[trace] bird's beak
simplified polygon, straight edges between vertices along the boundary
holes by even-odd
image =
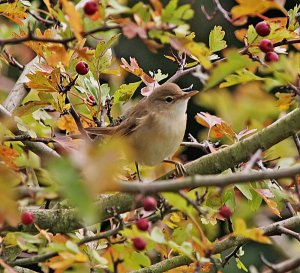
[[[183,99],[187,99],[198,94],[200,92],[195,90],[193,91],[187,92],[183,94],[181,98]]]

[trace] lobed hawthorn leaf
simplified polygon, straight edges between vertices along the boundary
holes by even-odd
[[[288,30],[295,31],[300,25],[300,24],[297,20],[297,17],[300,11],[300,4],[298,5],[297,5],[292,9],[289,10],[288,13],[289,20],[287,21],[289,22],[288,26]]]
[[[232,50],[225,53],[225,58],[226,56],[227,60],[221,63],[218,63],[215,69],[212,70],[212,73],[209,79],[206,84],[205,89],[206,90],[207,90],[215,86],[221,82],[227,76],[239,70],[247,67],[251,65],[252,63],[251,59],[247,56],[244,56],[235,51],[232,51]]]
[[[27,12],[26,14],[27,8],[27,6],[22,4],[21,1],[15,1],[12,3],[6,3],[0,4],[0,15],[4,16],[9,19],[21,26],[25,24],[24,23],[23,21],[27,18]]]
[[[267,205],[271,210],[274,214],[281,218],[282,218],[279,209],[277,207],[277,203],[269,198],[274,198],[274,195],[270,190],[266,189],[255,189],[255,190],[263,199]]]
[[[223,88],[239,84],[246,83],[252,81],[262,81],[265,79],[263,78],[255,75],[255,74],[248,70],[244,68],[245,69],[238,70],[237,69],[236,74],[232,74],[225,77],[225,82],[223,82],[218,86],[221,88]]]
[[[127,84],[122,84],[118,90],[114,93],[114,101],[115,103],[119,103],[121,102],[126,103],[133,95],[136,90],[140,85],[142,81],[140,81],[136,82]]]
[[[281,4],[275,1],[265,0],[258,1],[254,0],[237,0],[238,4],[238,5],[233,6],[231,10],[232,17],[232,21],[234,25],[242,25],[246,23],[247,21],[247,17],[251,16],[253,17],[259,15],[257,14],[262,14],[271,9],[277,9],[281,11],[282,11],[286,16],[287,12]]]
[[[82,41],[83,37],[82,36],[83,28],[83,24],[81,14],[76,10],[75,6],[71,1],[65,0],[61,0],[62,6],[63,4],[63,9],[65,13],[68,17],[68,22],[70,26],[70,27],[74,34],[76,38],[79,42]]]
[[[227,47],[226,41],[224,40],[223,40],[225,36],[225,31],[223,31],[221,26],[215,26],[213,30],[210,31],[209,38],[209,48],[212,53],[219,51]]]

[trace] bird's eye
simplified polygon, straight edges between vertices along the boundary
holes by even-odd
[[[166,104],[167,103],[171,103],[173,101],[173,97],[169,96],[168,95],[165,99]]]

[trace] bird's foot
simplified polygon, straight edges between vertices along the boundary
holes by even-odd
[[[174,164],[175,166],[175,175],[179,177],[183,177],[188,175],[188,174],[183,164],[182,163],[171,160],[164,160],[164,162]]]

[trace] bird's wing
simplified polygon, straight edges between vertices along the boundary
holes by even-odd
[[[85,128],[85,129],[89,134],[100,135],[111,135],[115,134],[116,131],[119,126],[114,126],[116,127],[93,127]]]

